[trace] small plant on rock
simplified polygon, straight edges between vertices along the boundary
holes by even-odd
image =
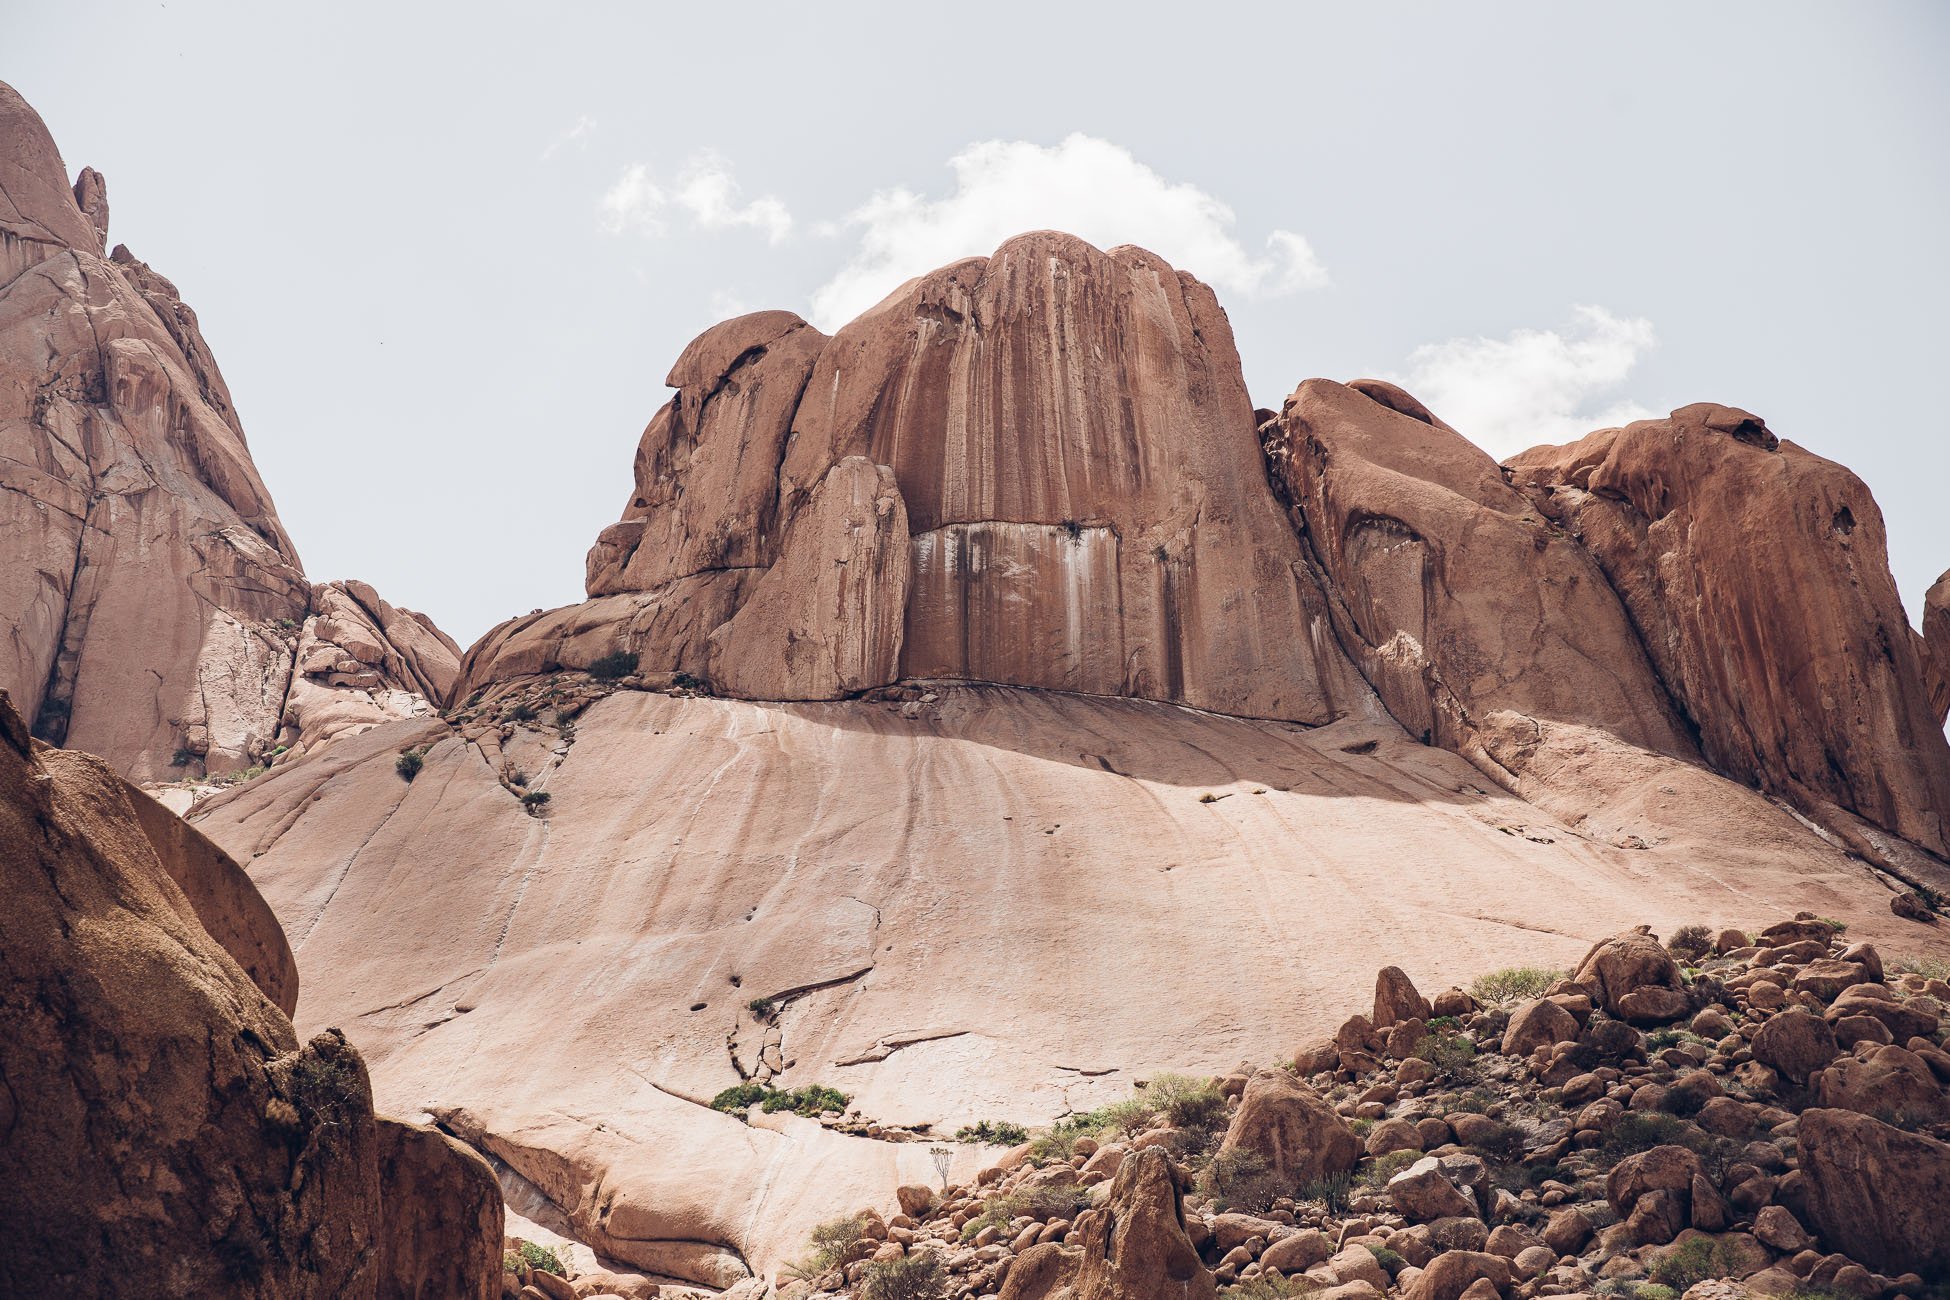
[[[1373,1158],[1358,1173],[1357,1182],[1361,1187],[1372,1188],[1383,1187],[1397,1174],[1403,1171],[1422,1157],[1423,1152],[1416,1150],[1400,1150]]]
[[[1647,1274],[1653,1282],[1668,1287],[1681,1294],[1701,1281],[1727,1276],[1738,1267],[1740,1261],[1728,1257],[1728,1253],[1719,1242],[1705,1238],[1694,1238],[1665,1250],[1651,1266]]]
[[[1692,962],[1696,962],[1712,952],[1714,943],[1713,933],[1707,926],[1700,924],[1691,924],[1678,929],[1666,943],[1666,949],[1676,957]]]
[[[1344,1214],[1348,1211],[1353,1183],[1350,1175],[1342,1173],[1329,1175],[1303,1185],[1295,1194],[1295,1199],[1304,1203],[1318,1204],[1334,1214]]]
[[[1174,1128],[1210,1131],[1223,1125],[1228,1115],[1225,1096],[1213,1081],[1166,1073],[1153,1076],[1145,1090],[1145,1100],[1155,1104],[1158,1113]]]
[[[1266,1271],[1222,1289],[1217,1294],[1225,1300],[1301,1300],[1318,1289],[1318,1284],[1304,1277],[1289,1277],[1274,1271]]]
[[[792,1275],[810,1281],[849,1262],[849,1255],[865,1233],[865,1220],[857,1214],[822,1222],[813,1228],[809,1237],[809,1253],[805,1259],[788,1265],[786,1271]]]
[[[1413,1055],[1430,1063],[1440,1074],[1453,1078],[1465,1078],[1473,1073],[1476,1050],[1474,1042],[1464,1035],[1456,1032],[1437,1031],[1426,1035],[1414,1048]]]
[[[519,1240],[515,1249],[507,1252],[504,1258],[504,1270],[510,1272],[518,1272],[524,1267],[534,1271],[566,1278],[569,1249],[566,1245],[553,1251],[533,1241]]]
[[[812,1119],[827,1111],[844,1111],[850,1100],[849,1096],[823,1084],[815,1084],[788,1091],[770,1090],[760,1103],[762,1110],[767,1113],[787,1111]]]
[[[948,1278],[940,1256],[932,1251],[921,1249],[894,1260],[876,1261],[867,1266],[860,1292],[861,1300],[937,1300],[946,1295]]]
[[[551,795],[546,791],[527,791],[520,796],[520,801],[525,809],[532,815],[538,815],[546,805],[551,802]]]
[[[1392,1276],[1406,1266],[1406,1259],[1398,1252],[1386,1246],[1370,1244],[1368,1248],[1379,1265]]]
[[[396,760],[395,769],[398,775],[407,782],[412,782],[423,768],[425,755],[427,751],[426,747],[417,747],[401,752]]]
[[[1028,1130],[1021,1125],[1006,1121],[982,1120],[973,1125],[960,1127],[955,1134],[955,1140],[961,1142],[984,1143],[1007,1146],[1016,1146],[1027,1141],[1029,1137]]]
[[[710,1108],[724,1113],[742,1116],[751,1106],[762,1102],[776,1091],[764,1084],[749,1080],[724,1089],[710,1101]]]
[[[747,1005],[747,1009],[757,1021],[770,1022],[777,1013],[777,1008],[771,999],[762,996],[751,999]]]
[[[1478,1003],[1491,1005],[1530,1000],[1542,996],[1547,989],[1568,975],[1563,970],[1534,967],[1511,967],[1479,977],[1468,990]]]
[[[633,651],[612,651],[594,660],[588,667],[589,674],[599,680],[612,681],[636,673],[640,657]]]
[[[1271,1209],[1275,1200],[1286,1193],[1287,1189],[1258,1153],[1237,1148],[1219,1152],[1199,1175],[1198,1188],[1201,1193],[1212,1198],[1221,1210],[1257,1213]]]

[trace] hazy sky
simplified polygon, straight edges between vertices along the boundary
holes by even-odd
[[[1950,561],[1950,418],[1937,389],[1950,348],[1950,6],[1932,3],[1583,4],[947,5],[213,4],[36,4],[11,14],[0,70],[44,115],[71,169],[94,164],[108,178],[112,236],[178,283],[226,372],[258,463],[314,580],[360,576],[468,642],[505,616],[580,599],[585,549],[628,497],[633,447],[683,343],[721,315],[790,307],[829,329],[908,276],[1040,225],[1149,247],[1216,286],[1231,315],[1255,401],[1272,407],[1304,377],[1394,376],[1496,455],[1701,399],[1748,407],[1787,437],[1856,469],[1881,501],[1908,610]]]

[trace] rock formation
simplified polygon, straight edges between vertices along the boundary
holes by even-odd
[[[1865,486],[1849,471],[1776,437],[1758,416],[1730,407],[1698,403],[1668,417],[1597,432],[1568,447],[1534,449],[1509,462],[1514,480],[1595,557],[1631,617],[1647,655],[1693,728],[1708,763],[1731,778],[1779,794],[1844,832],[1849,819],[1821,816],[1833,806],[1942,857],[1950,853],[1950,758],[1918,649],[1888,568],[1881,514]],[[1856,834],[1857,849],[1875,858],[1874,842]]]
[[[0,1250],[9,1261],[9,1285],[39,1294],[111,1296],[216,1294],[257,1297],[367,1297],[424,1294],[388,1285],[383,1275],[438,1268],[468,1284],[439,1294],[496,1295],[502,1207],[467,1184],[480,1160],[441,1135],[415,1131],[409,1181],[390,1181],[407,1162],[387,1155],[399,1141],[374,1114],[363,1060],[333,1029],[302,1045],[271,995],[288,997],[279,968],[253,971],[233,957],[286,952],[265,909],[243,907],[241,873],[187,826],[156,836],[135,792],[95,757],[38,746],[0,692],[0,871],[9,905],[0,912]],[[404,1225],[438,1221],[446,1231],[400,1240]],[[220,945],[201,920],[222,921],[231,938]]]
[[[1924,642],[1923,654],[1931,675],[1930,683],[1931,705],[1936,719],[1940,725],[1950,713],[1950,572],[1946,572],[1933,583],[1926,594],[1922,627]]]
[[[100,755],[130,778],[146,782],[247,768],[300,739],[284,727],[301,627],[313,612],[313,592],[252,461],[229,392],[192,313],[171,283],[122,248],[106,249],[108,206],[103,177],[87,168],[73,187],[45,125],[11,88],[0,83],[0,608],[10,633],[0,649],[0,679],[42,738]],[[390,689],[415,692],[425,683],[387,678]]]

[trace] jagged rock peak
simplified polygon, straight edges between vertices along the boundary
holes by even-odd
[[[0,81],[0,233],[14,240],[103,253],[107,210],[99,175],[88,169],[83,176],[95,179],[91,194],[100,194],[100,230],[78,203],[79,184],[71,185],[57,146],[42,119],[13,87]]]

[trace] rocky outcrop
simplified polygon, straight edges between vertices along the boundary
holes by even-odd
[[[902,619],[909,576],[907,515],[891,470],[852,456],[835,465],[785,532],[783,559],[761,577],[739,612],[711,635],[709,680],[726,694],[760,699],[826,699],[856,695],[898,677]]]
[[[283,707],[281,738],[294,757],[342,735],[354,734],[391,720],[424,716],[445,700],[459,674],[460,649],[423,614],[394,608],[363,582],[333,582],[312,588],[311,611],[297,639],[294,676]]]
[[[1268,464],[1325,574],[1338,637],[1393,715],[1411,734],[1461,753],[1499,782],[1530,797],[1584,803],[1594,782],[1638,774],[1645,759],[1620,753],[1609,770],[1582,760],[1595,748],[1687,759],[1695,754],[1601,569],[1581,546],[1506,482],[1497,464],[1401,389],[1370,379],[1344,385],[1316,379],[1303,383],[1262,431]]]
[[[451,1297],[455,1300],[494,1300],[501,1295],[503,1208],[502,1194],[492,1167],[476,1152],[433,1127],[380,1118],[376,1130],[377,1164],[385,1206],[378,1233],[377,1291],[382,1300]]]
[[[1086,1211],[1075,1224],[1081,1252],[1074,1288],[1076,1300],[1211,1300],[1216,1294],[1215,1281],[1188,1239],[1175,1171],[1165,1151],[1153,1148],[1134,1152],[1120,1164],[1102,1207]]]
[[[0,617],[9,633],[0,646],[0,686],[12,694],[40,738],[100,755],[142,783],[248,769],[296,738],[281,731],[301,627],[312,613],[312,591],[250,456],[231,397],[194,317],[172,284],[123,249],[105,250],[108,209],[105,181],[90,169],[70,188],[62,161],[42,122],[11,88],[0,84]]]
[[[1289,1190],[1352,1169],[1363,1151],[1360,1139],[1321,1097],[1284,1070],[1262,1070],[1250,1079],[1223,1141],[1220,1152],[1244,1151],[1260,1158],[1271,1173]]]
[[[1653,665],[1715,770],[1788,799],[1844,834],[1851,814],[1941,857],[1949,853],[1950,756],[1923,672],[1923,661],[1888,568],[1882,517],[1866,487],[1844,468],[1776,438],[1759,417],[1732,407],[1698,403],[1668,417],[1597,432],[1569,446],[1533,449],[1507,463],[1514,481],[1548,517],[1579,538],[1617,592]],[[1855,835],[1855,847],[1873,860],[1882,858],[1871,836]]]
[[[468,656],[463,693],[514,674],[585,666],[614,651],[636,655],[640,670],[700,677],[740,694],[771,698],[839,698],[904,678],[984,681],[1171,701],[1237,714],[1318,722],[1375,710],[1371,694],[1332,640],[1320,585],[1265,481],[1230,329],[1209,289],[1138,248],[1102,252],[1071,237],[1043,231],[917,280],[829,340],[783,311],[737,318],[699,336],[669,375],[679,392],[645,431],[636,460],[636,490],[622,520],[601,534],[586,566],[590,603],[500,627]],[[823,532],[853,526],[817,504],[836,468],[856,459],[883,468],[906,516],[905,557],[877,584],[899,625],[891,637],[877,629],[861,671],[779,665],[782,646],[821,659],[849,616],[811,601],[788,636],[756,579],[795,593],[833,564]]]
[[[1940,725],[1950,713],[1950,572],[1945,572],[1926,592],[1922,625],[1923,653],[1929,676],[1931,707],[1937,721]]]
[[[378,1266],[389,1204],[365,1067],[357,1052],[332,1030],[301,1046],[290,1023],[198,917],[228,914],[235,934],[249,929],[222,857],[185,827],[158,845],[131,800],[141,798],[97,758],[36,747],[5,695],[0,693],[0,879],[9,902],[0,919],[0,1242],[15,1282],[52,1295],[218,1294],[255,1297],[350,1297],[406,1294],[381,1287]],[[490,1295],[501,1229],[499,1197],[439,1246],[473,1263],[474,1294]],[[412,1191],[420,1199],[454,1193],[459,1162],[424,1161]]]
[[[1590,991],[1593,1000],[1617,1018],[1636,1024],[1659,1024],[1678,1018],[1686,1009],[1688,1002],[1679,967],[1667,950],[1651,934],[1648,927],[1642,926],[1601,941],[1590,950],[1571,978]]]

